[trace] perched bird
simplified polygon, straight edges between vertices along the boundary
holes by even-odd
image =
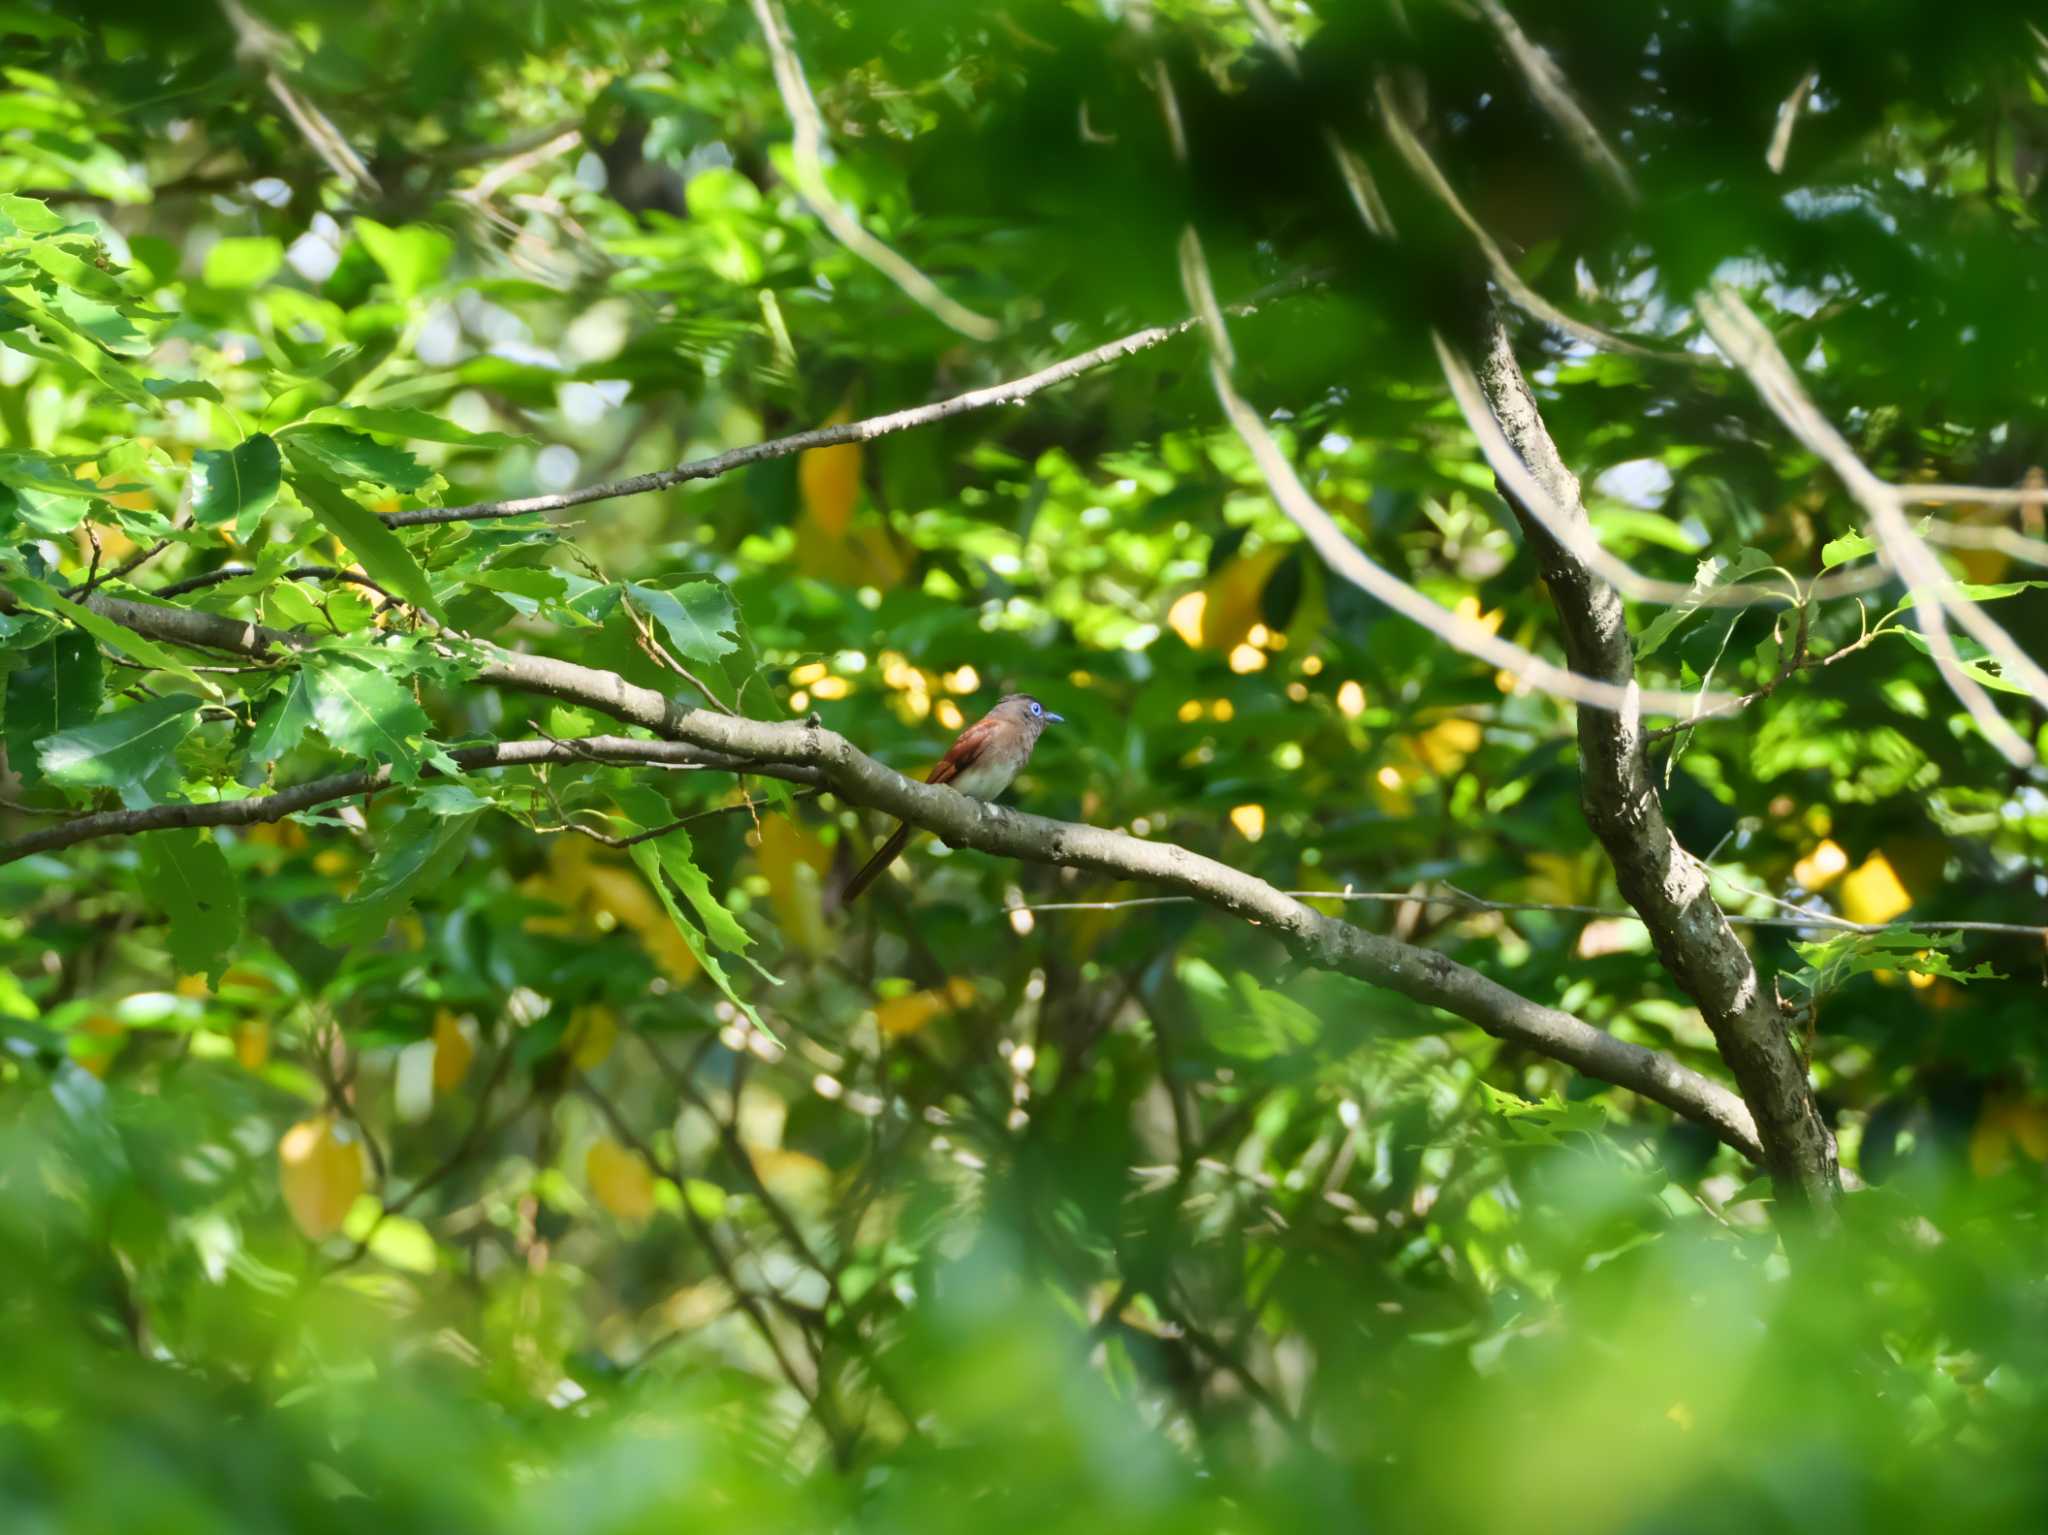
[[[1005,791],[1029,759],[1046,724],[1062,722],[1062,716],[1046,710],[1038,700],[1025,694],[1004,696],[981,719],[966,727],[924,780],[929,784],[946,785],[976,800],[993,800]],[[915,828],[903,823],[849,882],[842,899],[850,905],[903,852]]]

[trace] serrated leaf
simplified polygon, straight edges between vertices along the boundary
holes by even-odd
[[[372,578],[401,598],[439,618],[440,610],[427,576],[398,535],[369,510],[315,475],[295,472],[290,476],[291,487],[324,526],[341,540]],[[295,440],[291,449],[295,471],[300,467]]]
[[[15,580],[0,583],[28,607],[40,612],[60,614],[101,642],[119,650],[146,667],[169,672],[191,682],[213,698],[221,697],[220,687],[191,669],[165,648],[92,609],[70,601],[40,582]]]
[[[103,692],[102,665],[98,650],[89,636],[69,628],[25,652],[23,664],[5,676],[4,731],[8,760],[25,784],[33,786],[43,777],[35,752],[37,743],[89,722],[98,710]]]
[[[345,485],[364,483],[386,486],[401,492],[413,492],[432,481],[436,472],[420,464],[409,452],[348,428],[326,424],[292,426],[281,431],[278,436],[301,474]]]
[[[198,830],[176,829],[153,832],[141,838],[141,876],[144,894],[169,920],[169,947],[174,964],[182,974],[205,973],[216,984],[243,926],[243,901],[240,886],[221,849]]]
[[[728,952],[743,953],[754,941],[729,910],[718,898],[705,874],[694,864],[694,846],[686,831],[677,826],[650,843],[658,850],[661,866],[688,900],[706,932],[717,945]],[[635,832],[652,830],[671,819],[666,802],[654,790],[629,788],[619,793],[619,801]]]
[[[429,720],[404,684],[385,671],[355,658],[320,652],[308,658],[303,672],[308,688],[313,723],[336,749],[362,759],[392,763],[395,777],[404,782],[418,775]]]
[[[533,437],[490,431],[472,431],[444,418],[418,409],[341,406],[324,406],[309,413],[309,422],[331,424],[355,431],[464,446],[503,448],[533,444]]]
[[[195,452],[190,483],[192,508],[195,519],[204,525],[235,519],[237,540],[246,541],[262,515],[273,504],[281,485],[281,458],[274,438],[259,432],[230,450]]]
[[[301,668],[293,671],[285,686],[274,694],[258,716],[248,747],[250,761],[268,767],[294,748],[314,721],[313,698],[306,671]]]
[[[627,595],[659,624],[669,642],[683,657],[710,665],[738,649],[737,639],[729,637],[737,628],[738,608],[729,590],[720,582],[710,578],[686,579],[672,589],[637,583],[627,586]]]
[[[665,876],[663,859],[653,844],[642,841],[629,850],[635,864],[655,890],[675,929],[703,970],[726,996],[757,1029],[770,1038],[775,1038],[751,1004],[736,992],[729,976],[705,942],[705,932],[683,914]]]
[[[143,783],[166,765],[194,726],[201,700],[188,695],[174,694],[146,700],[45,738],[36,749],[42,772],[53,782],[80,788],[120,788]]]

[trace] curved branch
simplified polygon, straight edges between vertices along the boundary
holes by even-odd
[[[1574,1017],[1530,1000],[1440,953],[1401,943],[1315,911],[1261,879],[1173,844],[1144,840],[1119,831],[1010,811],[968,798],[949,788],[916,782],[867,756],[817,721],[764,722],[690,707],[610,673],[569,661],[514,652],[479,643],[465,648],[476,681],[585,706],[747,773],[803,770],[851,804],[880,811],[936,834],[955,847],[1151,883],[1192,897],[1267,930],[1306,962],[1390,989],[1643,1096],[1701,1125],[1746,1156],[1758,1160],[1764,1148],[1749,1110],[1735,1093],[1658,1052],[1618,1039]],[[300,646],[299,637],[232,618],[96,595],[89,602],[102,615],[150,637],[255,655]]]

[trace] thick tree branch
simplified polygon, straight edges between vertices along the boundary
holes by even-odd
[[[1620,891],[1645,922],[1661,961],[1700,1009],[1756,1118],[1769,1171],[1783,1201],[1827,1217],[1840,1193],[1835,1148],[1774,996],[1765,992],[1751,956],[1713,899],[1707,870],[1681,847],[1667,825],[1645,753],[1640,708],[1614,710],[1581,709],[1578,720],[1583,811],[1614,864]],[[1549,532],[1503,481],[1501,487],[1535,550],[1560,620],[1573,669],[1635,692],[1633,650],[1620,597],[1610,584]],[[1565,465],[1518,364],[1500,314],[1489,321],[1488,348],[1478,372],[1488,403],[1516,453],[1546,492],[1553,508],[1581,524],[1587,519],[1577,480]]]
[[[1615,1038],[1575,1017],[1531,1001],[1441,954],[1392,940],[1322,914],[1254,876],[1175,845],[1144,840],[1118,831],[1009,811],[904,777],[814,721],[764,722],[690,707],[606,671],[477,643],[464,649],[477,682],[576,703],[745,771],[808,770],[841,798],[934,832],[952,846],[1150,883],[1188,895],[1267,930],[1305,961],[1390,989],[1650,1099],[1702,1125],[1744,1155],[1757,1160],[1763,1151],[1751,1114],[1736,1094],[1659,1053]],[[149,637],[257,655],[302,643],[293,635],[227,617],[94,595],[94,610]]]

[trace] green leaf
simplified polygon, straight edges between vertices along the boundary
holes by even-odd
[[[24,297],[20,288],[9,289],[10,304],[32,323],[48,345],[40,345],[27,341],[20,330],[9,334],[10,347],[77,368],[108,391],[133,404],[154,408],[156,401],[136,375],[68,321]]]
[[[380,442],[370,436],[335,425],[315,424],[290,427],[279,434],[298,472],[343,484],[372,483],[408,493],[419,489],[433,479],[435,474],[402,449]]]
[[[317,652],[308,658],[304,672],[309,692],[312,721],[335,749],[366,760],[390,762],[400,782],[416,777],[425,752],[422,743],[431,724],[407,687],[390,673],[354,657]]]
[[[705,942],[705,932],[687,918],[678,904],[665,876],[665,861],[654,844],[642,841],[629,849],[634,862],[655,890],[674,926],[705,972],[725,995],[757,1029],[772,1039],[775,1035],[767,1027],[751,1004],[737,993],[729,976]]]
[[[734,599],[723,583],[709,578],[685,578],[673,589],[638,583],[627,585],[627,595],[659,624],[671,645],[685,658],[712,665],[739,648],[736,638],[727,638],[737,630],[738,612]]]
[[[217,241],[206,253],[202,276],[206,286],[223,289],[251,289],[267,281],[281,268],[285,254],[282,242],[272,237],[229,237]]]
[[[221,697],[220,687],[194,671],[161,646],[97,612],[61,596],[43,582],[15,579],[0,581],[0,585],[26,606],[41,613],[61,615],[102,643],[118,649],[146,667],[168,672],[187,680],[212,697]]]
[[[1960,658],[1959,669],[1987,689],[2032,698],[2032,691],[2025,686],[2011,681],[1990,668],[1980,660],[1969,657],[1968,650],[1975,644],[1958,638],[1954,642]],[[1906,627],[1896,627],[1885,632],[1897,634],[1924,654],[1932,655],[1932,648],[1926,636],[1917,629]]]
[[[417,896],[439,884],[460,862],[475,816],[441,817],[410,809],[382,838],[372,865],[354,895],[332,918],[331,934],[337,942],[350,945],[368,943],[380,937],[393,919],[403,913]]]
[[[64,228],[64,220],[41,200],[10,194],[0,194],[0,217],[4,217],[16,231],[33,234],[52,233]]]
[[[712,889],[709,880],[695,864],[693,843],[684,830],[677,826],[650,842],[658,850],[661,865],[695,910],[704,930],[721,949],[742,954],[754,941]],[[652,789],[632,788],[620,790],[617,798],[630,826],[629,835],[652,830],[674,819],[665,800]]]
[[[1994,980],[2004,978],[1985,963],[1966,969],[1958,968],[1950,957],[1962,942],[1962,934],[1907,927],[1871,933],[1843,932],[1817,942],[1794,942],[1793,947],[1805,963],[1803,969],[1785,976],[1786,983],[1803,989],[1813,1001],[1819,1001],[1856,976],[1880,970],[1937,976],[1965,985],[1974,980]]]
[[[195,452],[191,483],[191,496],[194,519],[205,525],[235,519],[237,540],[247,541],[260,518],[276,499],[281,483],[281,463],[278,445],[270,436],[258,432],[231,450]]]
[[[355,237],[390,280],[399,299],[409,300],[439,279],[453,254],[453,240],[439,231],[415,224],[395,229],[367,218],[357,217],[353,226]]]
[[[2029,590],[2048,588],[2048,581],[2023,581],[1989,584],[1961,582],[1945,585],[1940,589],[1943,599],[1960,599],[1979,603],[1997,600]],[[1917,606],[1914,593],[1907,592],[1898,604],[1898,610],[1903,611]]]
[[[267,767],[292,750],[314,722],[313,695],[306,670],[302,667],[294,670],[285,686],[274,695],[258,716],[248,747],[249,760]]]
[[[401,539],[372,512],[317,476],[295,472],[289,479],[294,490],[323,525],[344,543],[370,576],[394,594],[437,617],[442,615],[428,578]],[[294,448],[293,459],[295,470],[299,462]]]
[[[218,388],[212,384],[201,380],[147,379],[144,386],[154,398],[161,401],[200,399],[222,404],[223,398]]]
[[[1717,557],[1700,563],[1693,584],[1694,599],[1668,607],[1645,628],[1636,645],[1636,660],[1646,659],[1664,644],[1680,627],[1703,607],[1705,594],[1715,588],[1734,585],[1763,570],[1770,568],[1776,563],[1767,553],[1751,548],[1742,548],[1731,561]]]
[[[150,833],[141,839],[141,881],[146,898],[169,919],[169,946],[172,959],[180,974],[204,973],[216,984],[243,929],[243,900],[240,886],[221,849],[198,830],[172,829]]]
[[[95,716],[103,694],[102,665],[97,647],[89,636],[72,628],[25,652],[24,663],[6,676],[4,731],[9,763],[28,786],[40,782],[42,775],[35,753],[36,743],[84,724]]]
[[[531,444],[535,440],[528,436],[488,431],[472,431],[423,410],[345,406],[324,406],[309,413],[308,422],[332,424],[358,432],[369,432],[410,439],[466,446],[504,448]]]
[[[1184,959],[1177,972],[1202,1022],[1204,1035],[1219,1052],[1250,1060],[1266,1059],[1311,1043],[1321,1032],[1320,1021],[1307,1008],[1278,992],[1264,988],[1249,974],[1239,973],[1232,982],[1203,959]]]
[[[1873,538],[1861,533],[1851,533],[1825,543],[1821,551],[1821,561],[1823,570],[1831,569],[1855,559],[1875,554],[1877,546]]]
[[[79,788],[124,788],[143,783],[164,767],[193,728],[201,700],[188,695],[175,694],[149,699],[45,738],[36,749],[43,773],[54,782]]]

